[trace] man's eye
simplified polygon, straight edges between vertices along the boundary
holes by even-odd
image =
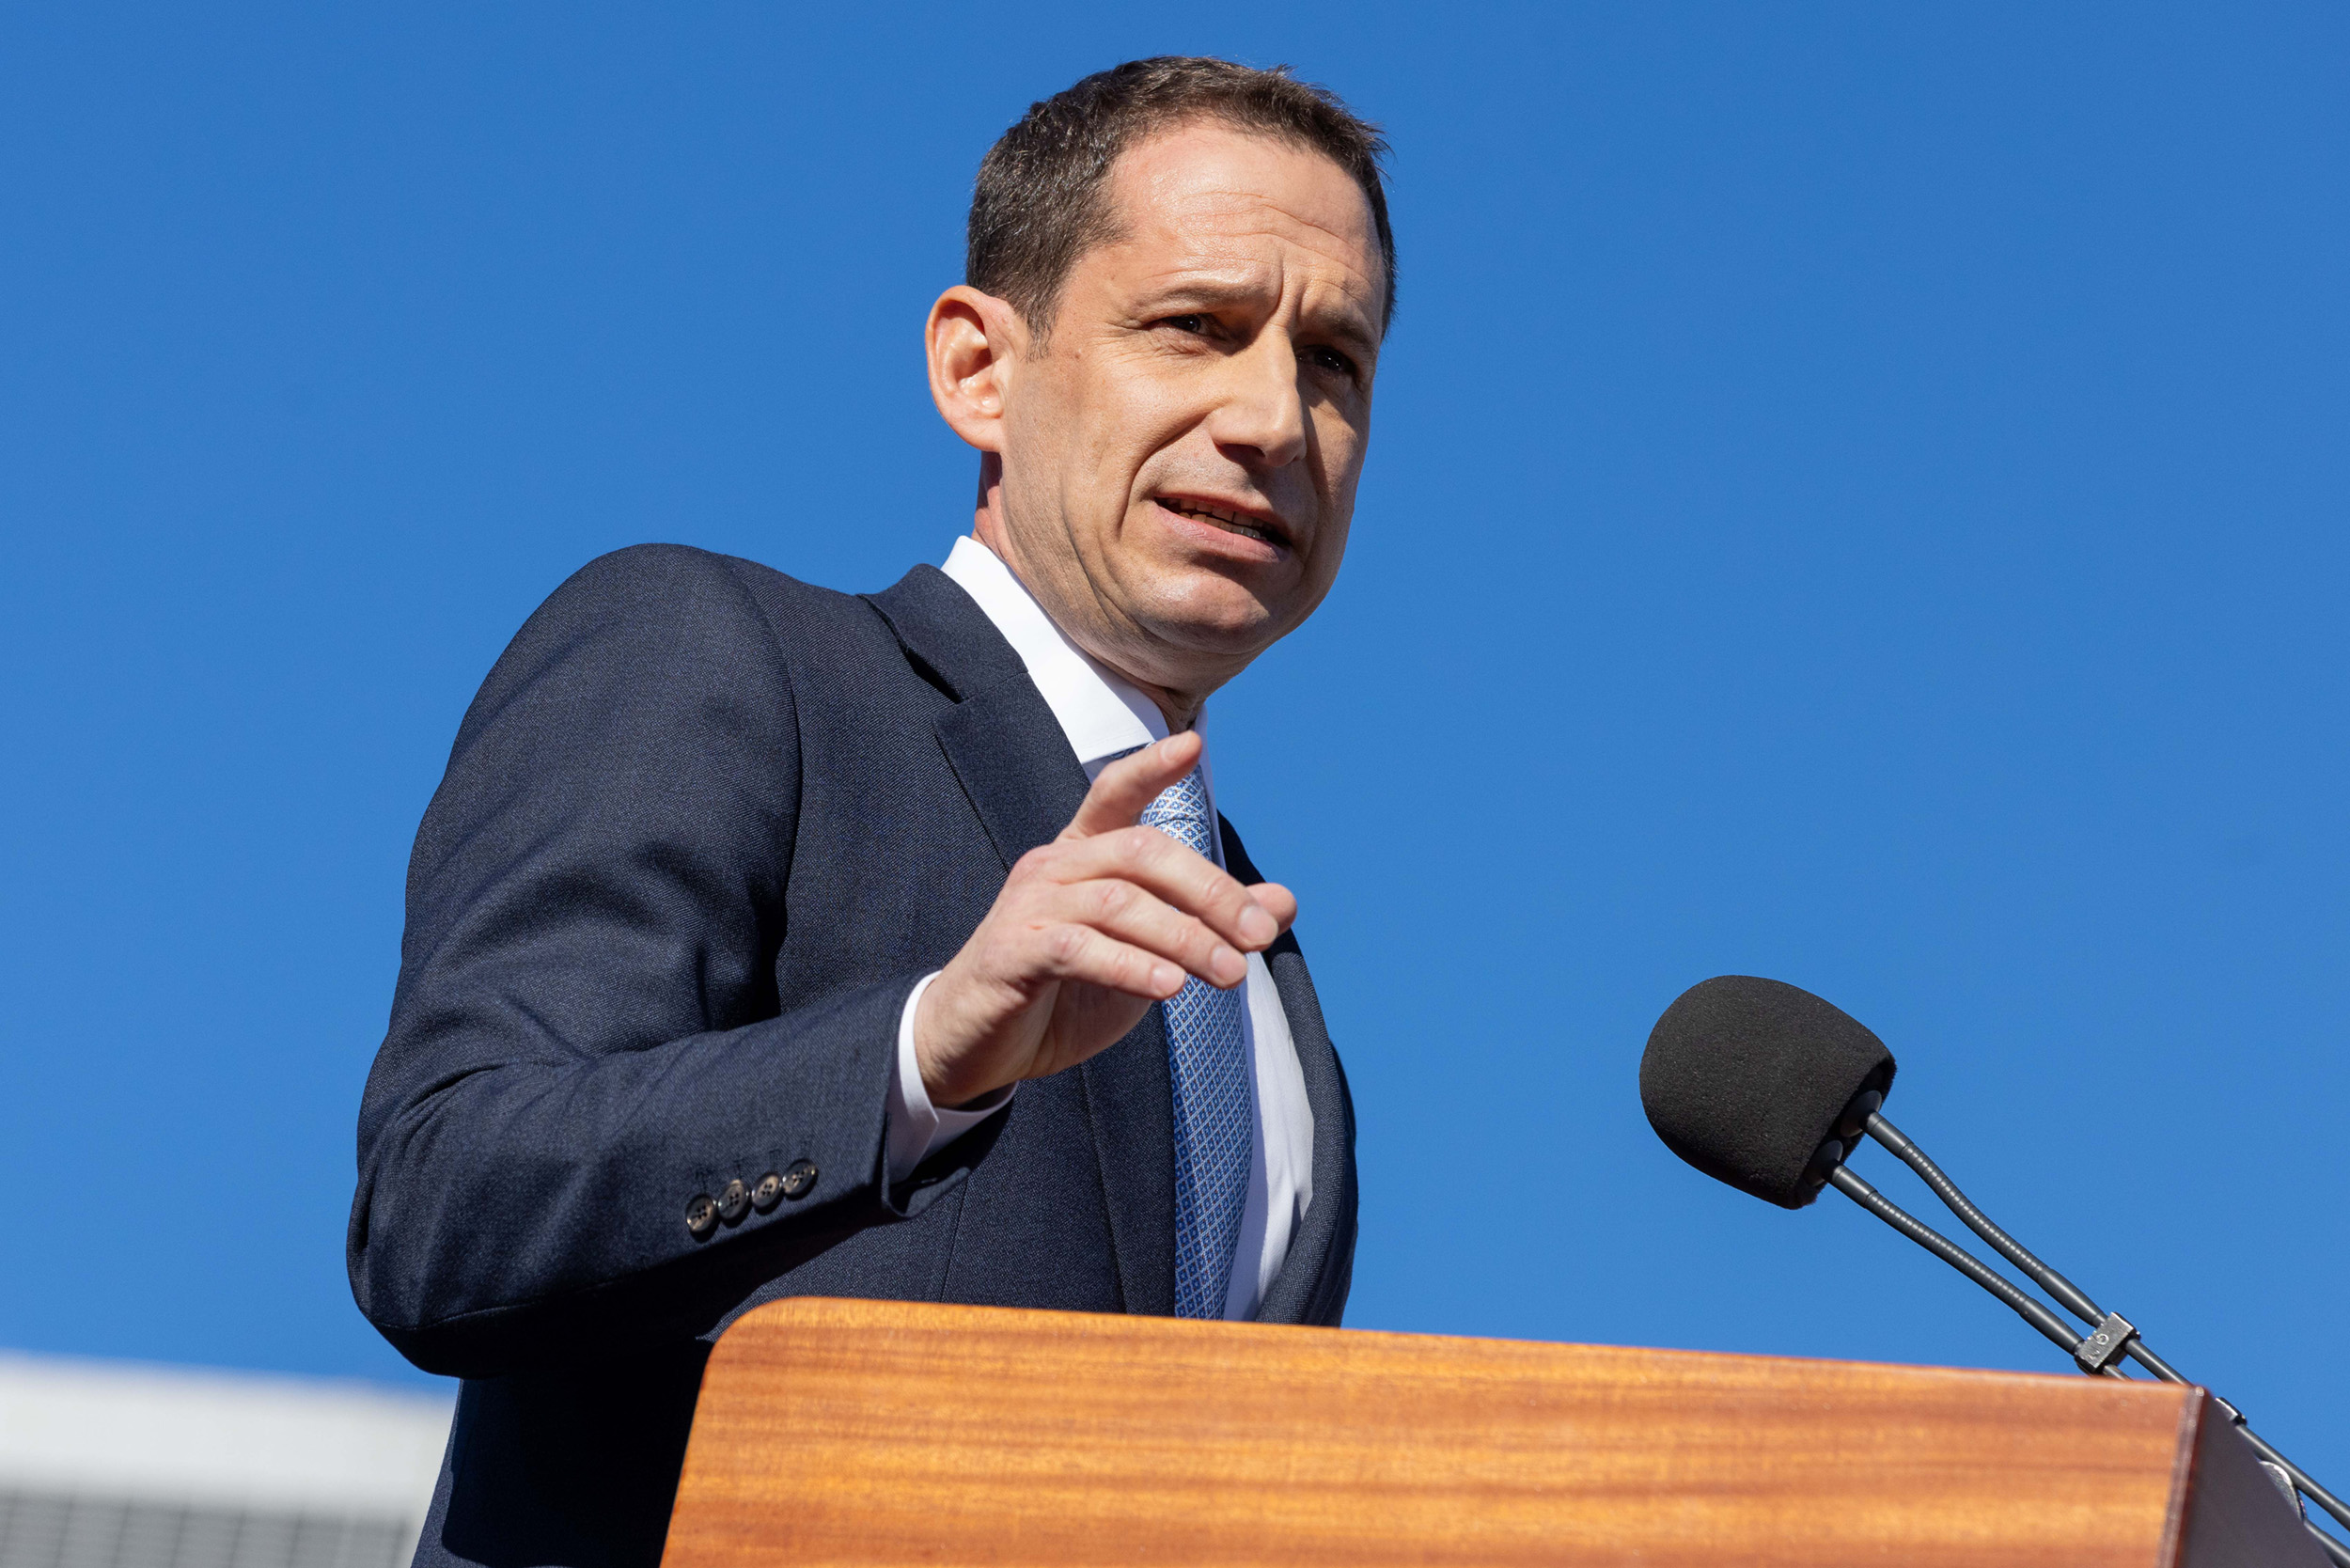
[[[1318,368],[1351,378],[1356,374],[1356,366],[1349,356],[1333,349],[1319,346],[1308,350],[1308,361]]]
[[[1177,315],[1165,318],[1161,323],[1181,332],[1192,335],[1204,335],[1208,329],[1208,321],[1204,315],[1195,313]]]

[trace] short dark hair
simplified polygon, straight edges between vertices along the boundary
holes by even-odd
[[[1396,299],[1396,257],[1380,167],[1388,149],[1378,126],[1359,118],[1329,89],[1296,79],[1284,65],[1262,71],[1215,57],[1159,56],[1119,64],[1035,104],[995,142],[980,165],[968,219],[965,283],[1012,303],[1040,336],[1048,332],[1067,275],[1086,251],[1117,236],[1117,218],[1104,186],[1119,156],[1150,134],[1206,118],[1288,141],[1327,156],[1357,182],[1371,208],[1385,274],[1381,331],[1392,321]]]

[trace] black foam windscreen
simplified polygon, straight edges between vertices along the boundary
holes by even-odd
[[[1703,980],[1679,996],[1659,1018],[1646,1045],[1639,1074],[1642,1104],[1653,1129],[1673,1152],[1703,1172],[1777,1205],[1800,1209],[1816,1198],[1825,1175],[1811,1163],[1847,1106],[1864,1090],[1887,1091],[1895,1071],[1894,1058],[1872,1031],[1831,1004],[1797,987],[1760,977],[1724,976]]]

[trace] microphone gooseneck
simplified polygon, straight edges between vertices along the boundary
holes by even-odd
[[[1726,976],[1701,982],[1675,1000],[1653,1031],[1639,1069],[1643,1106],[1663,1142],[1698,1169],[1783,1208],[1803,1208],[1828,1185],[1954,1268],[2016,1312],[2091,1375],[2123,1378],[2123,1362],[2135,1361],[2158,1380],[2184,1385],[2190,1381],[2145,1345],[2135,1325],[2099,1304],[1990,1219],[1923,1151],[1881,1114],[1880,1106],[1893,1078],[1894,1058],[1872,1032],[1832,1005],[1794,986],[1755,977]],[[2044,1303],[1886,1197],[1846,1164],[1865,1136],[1908,1165],[1961,1222],[2090,1328],[2079,1335]],[[2209,1395],[2273,1471],[2341,1524],[2350,1527],[2350,1507],[2253,1432],[2232,1403]],[[2350,1568],[2350,1547],[2305,1519],[2307,1529],[2337,1568]]]
[[[1869,1136],[1912,1168],[1952,1213],[2074,1314],[2094,1327],[2108,1315],[2076,1286],[2024,1247],[1974,1205],[1926,1154],[1878,1112],[1870,1111],[1862,1125]]]
[[[1948,1208],[2094,1330],[2078,1337],[2053,1312],[1969,1253],[1898,1207],[1840,1160],[1826,1181],[1867,1211],[1951,1265],[2012,1309],[2075,1358],[2091,1376],[2125,1377],[2117,1363],[2126,1355],[2163,1382],[2185,1385],[2191,1381],[2146,1347],[2132,1324],[2097,1307],[2090,1297],[2024,1247],[1972,1203],[1924,1152],[1874,1109],[1863,1117],[1862,1129],[1917,1170]],[[2219,1395],[2209,1394],[2258,1455],[2283,1474],[2292,1486],[2341,1524],[2350,1527],[2350,1506],[2251,1430],[2242,1412]],[[2305,1519],[2306,1529],[2338,1568],[2350,1568],[2350,1547]]]
[[[2070,1355],[2083,1342],[2053,1312],[1953,1243],[1892,1202],[1845,1165],[1839,1164],[1828,1177],[1829,1184],[1882,1220],[1947,1262],[2010,1307],[2029,1324]]]

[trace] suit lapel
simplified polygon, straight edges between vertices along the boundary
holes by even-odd
[[[1051,712],[1024,671],[967,697],[937,719],[936,737],[1007,870],[1026,853],[1054,839],[1066,826],[1084,798],[1089,785]]]
[[[1354,1110],[1343,1070],[1326,1030],[1315,991],[1293,933],[1286,933],[1265,956],[1291,1029],[1314,1121],[1313,1200],[1292,1238],[1289,1253],[1257,1308],[1256,1321],[1338,1326],[1350,1286],[1357,1228],[1358,1194],[1354,1154],[1355,1136]]]
[[[935,569],[924,566],[884,592],[869,596],[916,663],[956,702],[935,724],[938,742],[1007,871],[1025,854],[1055,838],[1073,816],[1089,786],[1062,730],[1012,649],[965,592]],[[1161,1009],[1152,1007],[1137,1028],[1078,1069],[1091,1124],[1125,1308],[1131,1312],[1170,1315],[1174,1309],[1174,1184],[1171,1090]]]
[[[1312,1201],[1292,1239],[1286,1259],[1260,1302],[1254,1318],[1262,1322],[1338,1325],[1350,1285],[1358,1220],[1354,1115],[1350,1093],[1294,932],[1284,934],[1265,955],[1289,1026],[1314,1121]],[[1262,880],[1229,823],[1220,822],[1226,863],[1233,874],[1247,885]]]

